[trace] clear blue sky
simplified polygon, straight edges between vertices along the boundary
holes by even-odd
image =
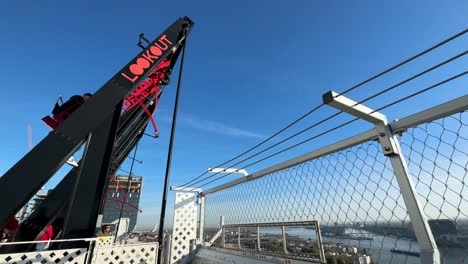
[[[3,3],[0,9],[0,80],[3,93],[0,138],[0,176],[28,151],[27,130],[28,121],[33,125],[33,143],[39,142],[49,131],[40,119],[49,113],[58,95],[66,97],[87,92],[94,92],[140,51],[136,45],[138,33],[144,32],[149,37],[155,37],[178,17],[187,15],[197,23],[189,38],[181,98],[179,121],[174,150],[171,185],[182,184],[210,167],[226,160],[270,135],[321,102],[321,95],[329,90],[341,91],[401,61],[466,28],[468,3],[463,1],[260,1],[10,1]],[[163,94],[156,118],[161,134],[158,140],[144,138],[137,158],[145,161],[135,167],[135,174],[145,176],[142,208],[146,213],[140,218],[142,225],[155,223],[159,209],[176,81]],[[349,94],[354,100],[360,100],[399,81],[463,51],[467,46],[467,35],[451,44],[375,82]],[[391,120],[466,94],[466,77],[386,112]],[[466,70],[467,60],[463,58],[419,80],[369,102],[370,106],[377,107]],[[343,129],[324,139],[318,140],[251,168],[249,173],[302,153],[370,127],[360,124]],[[324,108],[286,134],[290,134],[335,111],[331,108]],[[344,116],[319,129],[310,131],[300,139],[306,138],[349,119]],[[62,170],[46,187],[51,189],[66,171]],[[123,169],[130,169],[127,162]]]

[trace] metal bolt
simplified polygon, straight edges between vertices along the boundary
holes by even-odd
[[[382,132],[378,135],[381,137],[384,137],[385,135],[386,134]]]
[[[390,151],[391,150],[390,147],[387,146],[383,148],[385,152],[386,151]]]

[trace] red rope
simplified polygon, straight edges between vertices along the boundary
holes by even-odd
[[[148,117],[152,124],[155,134],[156,137],[159,137],[159,132],[157,128],[156,123],[153,117],[153,115],[144,104],[140,101],[139,104],[146,113]],[[158,96],[156,96],[155,103],[155,107],[154,111],[155,111],[158,103]]]

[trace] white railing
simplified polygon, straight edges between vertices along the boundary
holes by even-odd
[[[125,263],[156,263],[158,252],[158,243],[146,243],[122,245],[113,245],[113,237],[99,237],[97,238],[75,239],[54,240],[44,241],[35,241],[0,243],[0,247],[7,247],[13,245],[47,243],[46,250],[42,251],[36,251],[12,253],[0,254],[0,263],[4,263],[27,264],[31,263],[52,264],[62,263],[85,264]],[[47,250],[48,245],[54,245],[67,243],[71,242],[83,242],[88,244],[87,247]]]
[[[318,221],[301,221],[297,222],[254,223],[248,224],[238,224],[222,225],[220,239],[215,239],[218,247],[235,250],[243,251],[248,253],[268,255],[285,258],[315,262],[326,262],[325,258],[320,227]],[[305,230],[305,235],[309,236],[308,241],[303,241],[294,234],[296,230]]]

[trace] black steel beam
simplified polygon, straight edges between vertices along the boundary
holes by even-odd
[[[65,218],[62,234],[63,239],[90,237],[94,236],[95,229],[102,198],[105,191],[105,187],[109,173],[109,169],[113,152],[114,143],[120,117],[123,101],[114,109],[113,115],[103,122],[101,126],[92,133],[90,135],[78,175],[77,175],[70,201]]]

